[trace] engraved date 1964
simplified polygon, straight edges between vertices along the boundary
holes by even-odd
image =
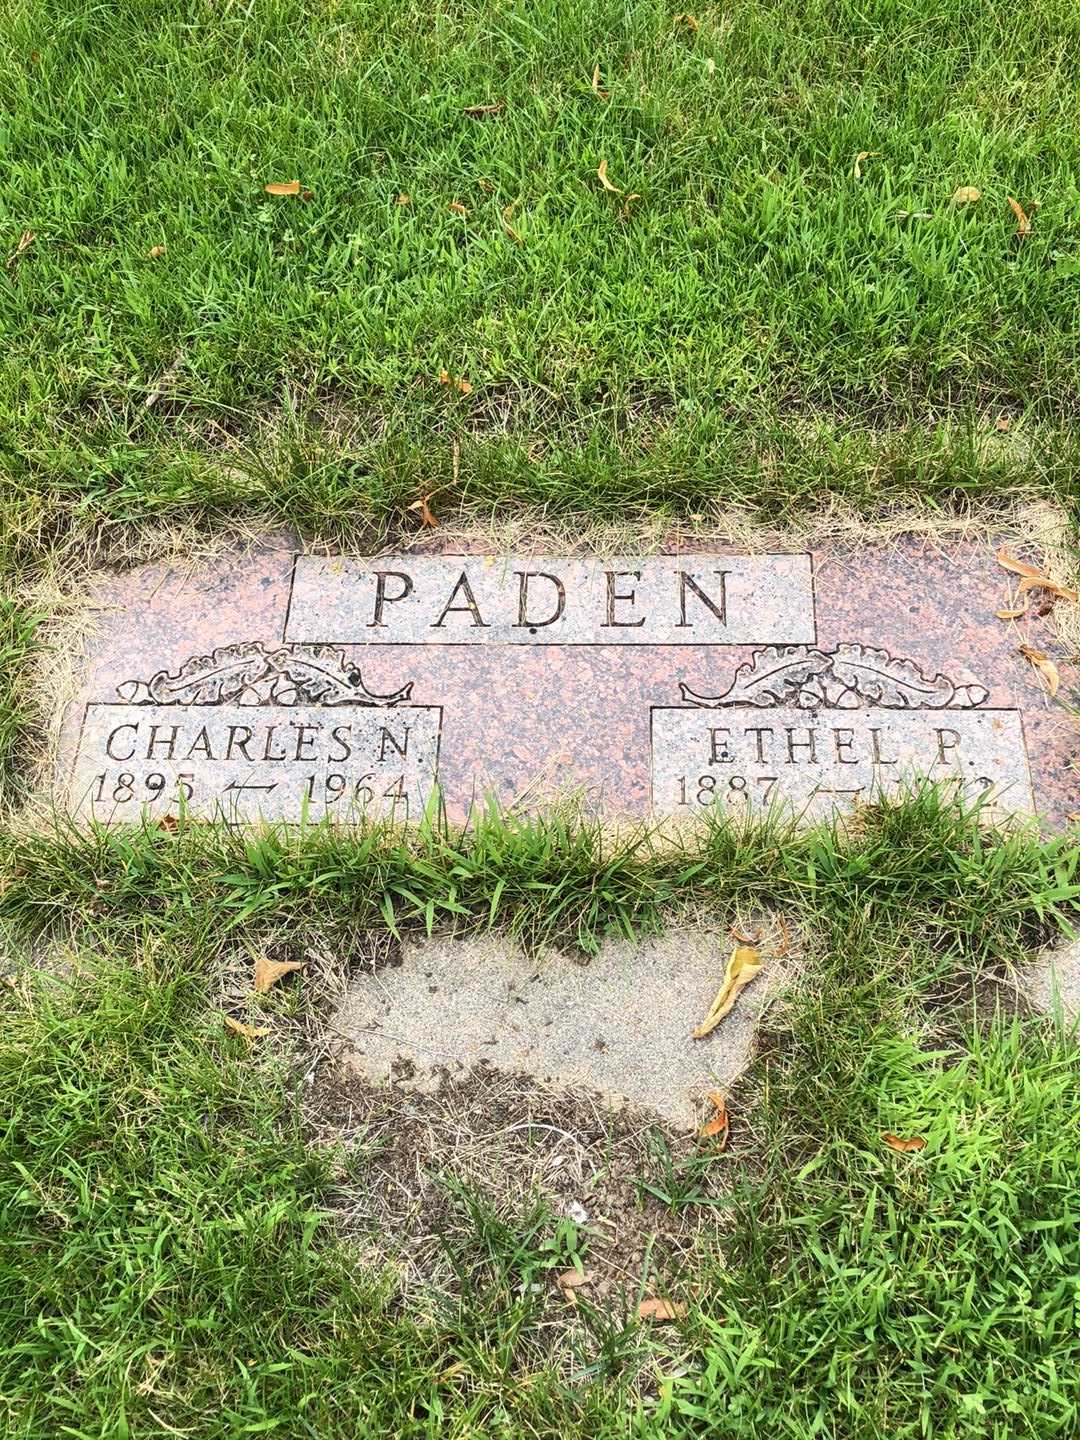
[[[372,772],[356,775],[340,771],[314,772],[281,780],[234,780],[212,787],[200,782],[197,772],[135,771],[120,769],[101,771],[92,778],[87,798],[97,810],[131,806],[156,811],[190,804],[201,812],[216,805],[227,811],[248,795],[257,804],[257,798],[286,792],[311,814],[363,811],[372,808],[401,820],[409,819],[410,797],[405,772]]]

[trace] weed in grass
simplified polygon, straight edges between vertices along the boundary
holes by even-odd
[[[723,1205],[723,1197],[709,1186],[709,1175],[718,1157],[708,1153],[673,1156],[669,1141],[663,1133],[654,1130],[649,1138],[648,1157],[648,1171],[634,1181],[640,1195],[651,1195],[673,1214],[685,1207]]]

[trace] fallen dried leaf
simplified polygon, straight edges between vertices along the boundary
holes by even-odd
[[[439,373],[439,384],[447,386],[452,386],[458,390],[462,395],[468,395],[472,389],[471,383],[466,379],[460,377],[456,378],[452,377],[448,371],[444,369]]]
[[[977,202],[981,197],[981,191],[975,187],[971,186],[961,186],[955,190],[951,198],[952,203],[957,204],[965,204]]]
[[[148,258],[153,259],[158,259],[165,255],[166,251],[166,247],[163,243],[152,247],[148,252]]]
[[[1014,557],[1003,549],[996,552],[995,557],[998,564],[1008,571],[1025,577],[1036,578],[1042,575],[1042,571],[1037,567]]]
[[[714,1139],[718,1142],[715,1148],[722,1151],[726,1146],[730,1132],[730,1121],[724,1096],[718,1092],[709,1092],[707,1099],[713,1106],[716,1113],[700,1130],[699,1139]]]
[[[1012,425],[1010,417],[1000,416],[994,421],[994,429],[999,432],[1006,432],[1010,430]]]
[[[1057,695],[1060,684],[1060,675],[1056,664],[1041,651],[1029,645],[1025,644],[1019,647],[1019,652],[1039,673],[1045,685],[1049,698],[1053,698]]]
[[[407,507],[407,511],[419,513],[422,526],[429,528],[437,528],[437,521],[429,505],[430,496],[424,496]]]
[[[1027,613],[1026,607],[1012,609],[1000,610],[995,612],[997,618],[1004,620],[1011,620],[1019,618]]]
[[[610,93],[601,88],[601,72],[599,62],[595,66],[592,79],[592,90],[601,99],[606,100],[610,98]]]
[[[1044,575],[1038,576],[1027,576],[1021,579],[1018,589],[1022,595],[1033,589],[1040,589],[1045,590],[1057,597],[1077,602],[1078,592],[1074,589],[1063,586]]]
[[[926,1140],[922,1137],[903,1138],[888,1132],[883,1132],[881,1137],[888,1146],[895,1151],[902,1153],[920,1151],[925,1148]]]
[[[649,1320],[661,1323],[673,1321],[685,1315],[687,1306],[681,1302],[673,1302],[657,1298],[649,1298],[641,1301],[638,1307],[638,1318],[642,1320]]]
[[[265,1037],[272,1032],[267,1028],[251,1026],[243,1023],[226,1014],[223,1018],[225,1027],[249,1040]]]
[[[596,1274],[592,1271],[580,1271],[576,1269],[568,1269],[555,1277],[555,1284],[564,1291],[571,1290],[591,1284]]]
[[[466,116],[481,117],[496,114],[502,111],[505,107],[505,102],[495,102],[484,104],[480,104],[464,107],[463,112]]]
[[[170,813],[158,817],[155,822],[156,827],[170,833],[176,832],[179,828],[180,823],[179,818],[175,815]]]
[[[274,196],[295,196],[300,194],[301,188],[299,180],[294,180],[287,182],[273,182],[266,184],[264,188],[267,193]]]
[[[700,23],[698,19],[691,14],[681,13],[673,16],[673,25],[682,24],[696,33],[700,28]]]
[[[704,1039],[731,1010],[741,990],[755,978],[762,968],[759,950],[753,945],[738,944],[734,949],[726,968],[724,980],[704,1020],[691,1034],[694,1039]]]
[[[607,174],[607,167],[608,163],[606,159],[602,159],[599,165],[596,173],[604,189],[615,194],[622,195],[624,192],[610,181]]]
[[[6,261],[6,267],[10,268],[21,255],[26,251],[36,238],[36,232],[29,230],[25,230],[21,234],[15,249]]]
[[[1007,196],[1007,201],[1017,220],[1016,235],[1022,238],[1028,235],[1032,228],[1031,221],[1019,203],[1012,196]]]
[[[501,219],[504,230],[518,245],[523,243],[521,235],[510,223],[510,219],[520,202],[518,198],[503,207],[501,214]]]
[[[465,217],[469,215],[469,209],[463,204],[455,200],[449,204],[449,208],[452,213]]]
[[[411,205],[411,198],[407,193],[403,192],[398,194],[395,203],[399,206],[407,206]]]
[[[303,962],[291,961],[272,961],[263,956],[256,957],[253,979],[254,993],[265,994],[282,978],[287,974],[303,969]]]
[[[1080,822],[1080,812],[1069,812],[1066,816],[1067,821],[1071,823]]]
[[[882,152],[872,152],[862,151],[857,154],[854,164],[853,171],[854,179],[859,180],[862,176],[862,162],[867,159],[880,157]]]

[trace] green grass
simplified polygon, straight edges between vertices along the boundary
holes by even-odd
[[[977,1019],[959,998],[1080,918],[1080,853],[1074,839],[995,834],[926,793],[867,814],[857,832],[712,829],[680,852],[568,821],[483,816],[471,830],[225,832],[210,826],[32,833],[0,824],[0,1087],[0,1424],[19,1440],[138,1440],[165,1435],[639,1440],[706,1436],[778,1440],[1052,1440],[1075,1432],[1078,1135],[1076,1044],[1043,1022]],[[732,505],[773,521],[839,500],[866,514],[895,503],[949,507],[1036,491],[1079,512],[1080,22],[1074,5],[931,0],[737,2],[679,18],[674,7],[547,0],[394,7],[360,0],[9,0],[0,24],[0,571],[0,804],[19,800],[30,724],[25,677],[41,619],[26,584],[46,568],[134,554],[147,525],[265,517],[342,545],[393,538],[421,493],[441,517],[535,509],[564,520],[711,516]],[[232,948],[304,936],[503,927],[533,946],[652,931],[689,904],[726,912],[776,905],[815,937],[801,989],[772,1024],[737,1100],[736,1148],[719,1162],[736,1181],[722,1251],[703,1249],[685,1320],[665,1333],[580,1305],[576,1382],[549,1374],[550,1315],[531,1284],[580,1243],[541,1203],[507,1215],[447,1179],[468,1223],[455,1257],[459,1291],[422,1314],[358,1261],[329,1213],[340,1157],[314,1152],[299,1129],[293,1068],[223,1032],[215,975]],[[710,1169],[656,1149],[640,1188],[679,1207],[716,1203]],[[264,1004],[305,1016],[320,990],[312,972]],[[880,1144],[883,1129],[927,1137],[921,1154],[895,1156]],[[264,184],[297,177],[310,197],[270,197]],[[1033,215],[1033,233],[1018,240],[1009,195]],[[962,184],[983,192],[974,206],[949,202]]]
[[[693,857],[601,855],[594,835],[561,840],[582,938],[626,920],[615,875],[637,865],[636,889],[658,902],[701,889],[721,911],[756,900],[781,905],[817,939],[801,992],[774,1025],[738,1098],[737,1129],[758,1138],[723,1160],[736,1184],[722,1254],[702,1251],[686,1320],[665,1335],[586,1309],[578,1338],[581,1378],[570,1385],[544,1372],[544,1302],[528,1286],[577,1244],[542,1207],[493,1215],[480,1195],[460,1194],[473,1235],[455,1254],[462,1291],[422,1318],[362,1266],[326,1214],[335,1157],[311,1152],[297,1130],[293,1072],[223,1033],[214,972],[229,947],[339,922],[353,933],[391,902],[402,926],[423,927],[429,900],[453,901],[465,926],[544,913],[512,880],[529,839],[527,826],[403,852],[385,835],[369,850],[328,834],[227,841],[211,830],[6,841],[0,903],[15,981],[1,989],[0,1076],[6,1099],[0,1170],[0,1408],[11,1436],[345,1436],[840,1437],[1067,1437],[1075,1420],[1080,1237],[1074,1189],[1079,1154],[1077,1050],[1045,1022],[973,1022],[967,1005],[941,1007],[978,973],[1020,960],[1036,938],[1080,915],[1080,858],[1074,845],[982,836],[970,820],[924,797],[873,815],[857,840],[821,829],[792,848],[716,830]],[[894,1156],[880,1142],[882,1130],[927,1137],[922,1154]],[[306,1006],[315,976],[268,1000],[267,1013]],[[49,935],[72,964],[31,964]],[[651,1184],[671,1180],[658,1156]],[[530,842],[546,854],[551,833]]]
[[[1034,7],[960,0],[739,4],[700,10],[696,31],[660,4],[481,3],[436,7],[284,0],[248,7],[173,1],[14,0],[2,23],[0,158],[6,178],[0,233],[9,256],[26,230],[36,237],[0,274],[0,432],[5,553],[22,563],[71,532],[116,534],[134,521],[259,510],[321,534],[395,521],[420,490],[438,489],[442,507],[540,505],[559,511],[691,513],[728,500],[779,515],[838,493],[866,510],[888,501],[998,494],[1023,482],[1075,494],[1080,299],[1078,15],[1065,0]],[[264,183],[296,177],[312,198],[266,196]],[[1017,240],[1009,194],[1035,215],[1032,234]],[[603,191],[596,173],[602,159],[634,202]],[[994,436],[990,421],[1003,411],[1015,419],[1011,437]],[[961,184],[983,191],[975,206],[949,203]],[[441,369],[472,383],[468,396],[438,382]],[[505,108],[480,119],[463,110],[487,101]],[[609,99],[591,88],[596,63]]]

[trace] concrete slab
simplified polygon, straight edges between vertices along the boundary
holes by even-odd
[[[599,1092],[614,1108],[628,1103],[646,1108],[673,1125],[689,1129],[699,1123],[707,1090],[728,1087],[749,1062],[757,1021],[778,984],[790,980],[794,968],[790,959],[773,959],[763,946],[764,971],[740,996],[733,1010],[704,1041],[691,1039],[720,986],[733,943],[727,932],[677,930],[639,942],[611,941],[587,964],[555,953],[531,958],[505,937],[487,936],[465,940],[439,939],[404,946],[402,965],[356,977],[333,1023],[354,1068],[369,1081],[437,1089],[443,1076],[459,1079],[480,1066],[528,1075],[545,1084]]]
[[[1046,1013],[1055,1013],[1059,1004],[1067,1025],[1080,1019],[1080,938],[1047,951],[1023,976],[1023,982],[1032,1004]]]

